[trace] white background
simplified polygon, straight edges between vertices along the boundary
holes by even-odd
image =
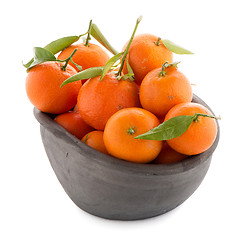
[[[1,5],[0,21],[1,25],[0,76],[1,129],[0,186],[0,239],[6,240],[71,239],[164,239],[239,239],[240,235],[239,225],[240,205],[239,189],[240,175],[239,138],[240,134],[239,125],[240,114],[239,107],[239,70],[240,66],[239,7],[237,0],[167,1],[114,1],[44,1],[23,1],[4,1]],[[40,138],[39,125],[32,113],[33,107],[28,100],[25,93],[25,84],[26,72],[20,62],[32,58],[32,49],[36,46],[44,46],[51,41],[64,36],[81,34],[86,32],[90,18],[97,25],[115,48],[119,51],[131,35],[136,20],[141,14],[143,18],[136,33],[151,33],[171,40],[196,53],[190,56],[174,56],[176,60],[181,60],[179,67],[194,85],[194,92],[207,102],[216,114],[221,116],[221,139],[212,161],[208,174],[199,188],[186,202],[176,209],[162,216],[146,220],[127,222],[105,220],[86,213],[75,206],[65,193],[54,174],[46,155]]]

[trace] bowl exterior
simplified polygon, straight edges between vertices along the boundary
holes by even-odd
[[[78,207],[87,212],[103,218],[121,220],[132,220],[143,219],[163,214],[175,208],[189,198],[198,187],[204,178],[208,170],[212,158],[212,154],[216,147],[218,141],[219,135],[210,150],[202,154],[191,156],[184,160],[176,164],[167,165],[139,164],[134,164],[102,154],[87,146],[79,140],[65,131],[59,126],[47,115],[35,109],[35,116],[39,120],[42,139],[46,152],[52,167],[59,181],[68,195]]]

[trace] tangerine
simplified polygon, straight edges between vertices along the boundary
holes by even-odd
[[[161,150],[162,145],[162,141],[135,139],[137,135],[144,133],[155,127],[159,125],[159,121],[157,117],[148,111],[141,108],[126,108],[121,110],[120,110],[111,116],[106,125],[103,138],[108,153],[115,157],[129,161],[139,163],[147,163],[155,159]]]
[[[159,164],[169,164],[173,163],[178,162],[186,158],[188,156],[180,153],[175,151],[175,150],[170,147],[166,141],[163,141],[162,149],[161,151],[157,157],[152,163]]]
[[[171,148],[180,153],[188,155],[194,155],[199,154],[205,151],[210,148],[214,141],[216,137],[217,133],[217,126],[216,119],[208,117],[198,116],[191,124],[187,131],[178,137],[168,140],[167,141]],[[213,114],[207,108],[200,104],[196,103],[180,103],[182,104],[175,105],[167,114],[164,121],[177,116],[182,115],[190,115],[192,116],[197,113],[209,115],[211,116]]]
[[[115,75],[111,73],[107,73],[100,82],[100,76],[90,79],[83,85],[79,92],[77,103],[77,106],[80,114],[86,123],[94,128],[98,130],[103,130],[108,120],[114,113],[123,108],[134,107],[140,107],[139,96],[139,90],[136,84],[127,80],[118,80]]]
[[[64,86],[60,87],[63,82],[68,78],[77,73],[75,69],[68,64],[65,70],[61,70],[65,63],[55,62],[50,62],[45,62],[35,66],[30,69],[26,78],[26,89],[27,95],[29,99],[34,106],[41,111],[54,114],[59,114],[68,111],[73,108],[77,101],[78,92],[82,85],[81,81],[71,83]]]
[[[105,154],[109,154],[108,153],[103,140],[103,131],[92,131],[88,133],[80,140],[85,143],[89,146],[95,149],[96,150],[101,152]]]
[[[177,69],[176,64],[168,64],[164,63],[162,68],[157,68],[148,73],[143,80],[140,89],[139,95],[141,104],[143,108],[148,110],[160,118],[164,117],[171,108],[175,105],[181,103],[187,102],[191,102],[193,96],[192,89],[191,85],[186,76]]]
[[[78,112],[71,111],[69,112],[63,113],[55,117],[55,121],[65,129],[69,132],[75,136],[79,139],[83,139],[81,138],[86,134],[91,131],[93,131],[93,128],[86,124],[83,120],[81,116]]]
[[[104,66],[107,62],[109,59],[109,57],[105,50],[99,46],[95,44],[90,43],[89,42],[87,46],[83,43],[80,44],[73,44],[68,47],[61,52],[58,57],[58,59],[63,60],[68,58],[76,48],[77,50],[75,54],[74,54],[72,58],[73,62],[74,62],[82,67],[82,71],[83,70],[93,67],[97,67]],[[79,72],[79,70],[70,60],[69,64],[72,66]],[[86,80],[82,81],[85,82]]]
[[[130,46],[128,56],[128,61],[134,73],[136,83],[140,84],[147,73],[156,68],[162,67],[163,62],[164,64],[167,60],[170,64],[173,60],[173,55],[171,51],[167,49],[158,37],[150,34],[140,34],[135,36]],[[123,72],[124,74],[128,73],[127,66],[126,62],[124,63]],[[125,49],[128,43],[126,43],[123,49]]]

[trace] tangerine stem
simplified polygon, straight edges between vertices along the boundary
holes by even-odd
[[[92,20],[90,20],[88,31],[87,34],[88,32],[86,42],[85,41],[85,46],[89,46],[89,40],[92,38],[90,37],[92,25]]]
[[[159,74],[159,76],[165,76],[166,74],[166,72],[164,70],[169,67],[173,67],[177,68],[177,65],[181,62],[180,61],[171,63],[165,62],[162,66],[162,68]]]
[[[160,45],[161,38],[159,37],[158,37],[157,41],[153,42],[158,46]]]
[[[164,71],[168,64],[168,62],[165,62],[162,66],[162,68],[159,74],[160,77],[161,75],[161,77],[166,75],[166,72]]]
[[[127,131],[128,134],[133,135],[135,132],[135,127],[130,127]]]
[[[115,75],[120,76],[123,69],[124,63],[127,55],[129,51],[129,49],[135,34],[138,26],[141,20],[142,20],[142,16],[141,16],[137,19],[134,30],[127,46],[125,50],[122,58],[120,67],[118,73]]]

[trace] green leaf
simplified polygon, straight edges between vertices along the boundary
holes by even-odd
[[[115,55],[119,54],[117,53],[119,52],[114,49],[103,35],[99,29],[96,24],[93,23],[91,27],[91,35],[101,44],[112,53]]]
[[[38,65],[38,64],[48,61],[55,61],[56,59],[56,57],[49,51],[43,48],[37,47],[35,47],[34,50],[34,60],[28,68],[28,70],[34,66]]]
[[[100,80],[101,81],[107,73],[116,62],[122,57],[123,53],[121,53],[123,52],[119,53],[116,55],[115,55],[111,58],[110,58],[104,67],[103,70]]]
[[[34,59],[33,57],[30,61],[25,64],[22,62],[22,64],[25,68],[29,68],[34,61]]]
[[[72,58],[70,58],[70,61],[77,67],[79,71],[82,71],[82,66],[79,65],[72,60]]]
[[[39,47],[35,47],[34,50],[34,58],[35,60],[44,61],[52,61],[56,60],[56,58],[53,53],[46,49]]]
[[[52,43],[47,44],[44,48],[45,49],[51,52],[51,53],[55,54],[59,52],[69,46],[75,42],[79,40],[79,39],[82,35],[78,36],[69,36],[61,38],[51,42]],[[27,63],[22,65],[25,66],[23,67],[29,68],[34,61],[34,58],[33,58]]]
[[[165,39],[160,40],[162,41],[162,42],[165,46],[167,48],[174,53],[179,54],[192,54],[194,53],[186,49],[181,47],[174,43],[169,40]]]
[[[84,79],[87,79],[99,76],[102,74],[103,70],[104,67],[91,67],[93,68],[89,68],[78,73],[65,80],[62,84],[61,87],[69,83]]]
[[[44,47],[46,49],[54,54],[55,54],[61,51],[69,46],[75,42],[79,40],[79,39],[82,35],[78,36],[69,36],[58,39],[50,43]]]
[[[127,80],[128,79],[131,81],[135,80],[134,79],[134,74],[130,73],[128,73],[118,78],[119,79]],[[131,80],[132,79],[134,80]]]
[[[174,117],[164,122],[158,126],[143,134],[137,136],[136,139],[156,140],[167,140],[178,137],[179,136],[183,134],[189,127],[193,121],[193,116],[189,116],[182,115],[175,117]]]
[[[129,59],[128,61],[129,57],[129,55],[127,55],[127,58],[126,63],[129,76],[129,79],[132,83],[135,79],[134,73],[129,63]]]
[[[85,144],[87,140],[90,133],[91,132],[87,133],[87,134],[84,140],[84,142]]]

